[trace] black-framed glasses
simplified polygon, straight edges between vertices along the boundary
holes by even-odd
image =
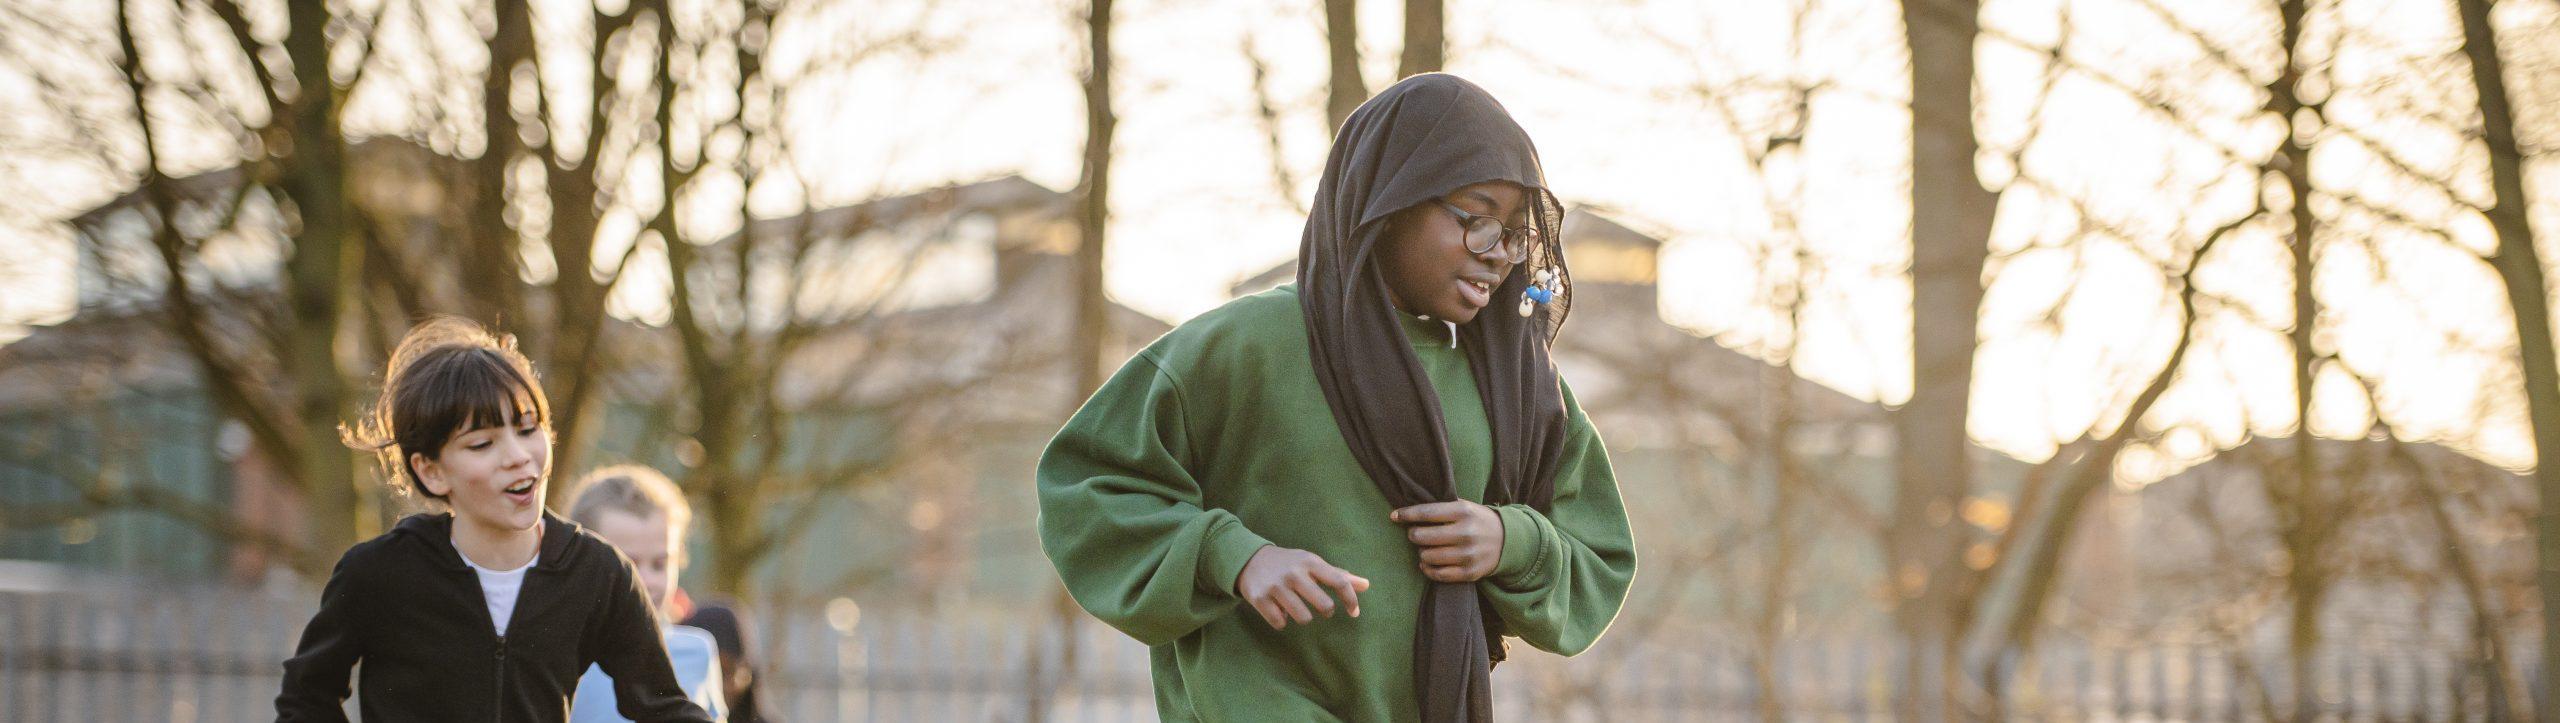
[[[1484,254],[1491,251],[1499,244],[1506,262],[1516,264],[1527,260],[1529,249],[1541,238],[1536,226],[1507,227],[1497,217],[1471,213],[1445,200],[1435,199],[1436,203],[1455,217],[1461,224],[1467,249],[1473,254]]]

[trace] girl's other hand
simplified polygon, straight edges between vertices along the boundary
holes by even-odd
[[[1420,548],[1420,568],[1427,578],[1437,582],[1465,583],[1477,581],[1492,573],[1500,559],[1504,530],[1499,514],[1492,508],[1478,503],[1461,500],[1418,505],[1397,509],[1391,513],[1391,520],[1409,526],[1407,538]]]
[[[1357,592],[1369,588],[1369,581],[1330,564],[1317,555],[1307,551],[1267,545],[1253,555],[1238,576],[1234,592],[1247,600],[1274,630],[1283,629],[1292,621],[1302,625],[1312,622],[1316,616],[1331,617],[1338,610],[1346,610],[1351,617],[1359,616]],[[1341,596],[1340,606],[1327,592],[1327,588]]]

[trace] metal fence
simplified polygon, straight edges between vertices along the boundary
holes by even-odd
[[[1062,630],[1042,614],[990,618],[926,610],[868,611],[842,605],[764,615],[766,704],[784,720],[1012,721],[1142,721],[1155,719],[1146,649],[1088,618]],[[0,591],[0,721],[245,721],[270,719],[281,666],[312,606],[312,596],[144,583],[73,591]],[[1771,661],[1765,687],[1741,650],[1717,640],[1650,635],[1615,639],[1570,662],[1513,645],[1514,659],[1496,671],[1497,717],[1507,720],[1758,720],[1767,694],[1788,720],[1881,720],[1890,718],[1891,645],[1842,640],[1790,642]],[[2061,640],[2003,666],[2004,711],[2017,720],[2255,720],[2264,711],[2253,690],[2266,690],[2279,711],[2289,710],[2291,697],[2276,660],[2243,664],[2225,651],[2202,648],[2108,647]],[[2446,653],[2369,651],[2318,655],[2313,674],[2321,720],[2478,720],[2488,717],[2486,671]]]

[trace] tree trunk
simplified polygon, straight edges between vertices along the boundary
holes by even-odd
[[[284,47],[292,63],[297,89],[288,114],[293,147],[281,160],[282,189],[298,221],[286,267],[288,311],[291,321],[283,367],[297,389],[296,420],[301,446],[291,465],[309,493],[312,545],[318,549],[340,549],[358,539],[361,532],[380,526],[371,510],[360,509],[352,452],[343,445],[337,428],[348,407],[347,384],[336,355],[342,305],[357,256],[345,253],[353,213],[346,189],[343,137],[338,126],[337,90],[328,71],[327,11],[324,3],[289,3],[289,28]]]
[[[609,105],[605,90],[614,86],[606,73],[608,40],[628,24],[629,13],[613,17],[596,10],[592,16],[595,38],[589,59],[590,88],[600,89],[588,99],[585,139],[575,157],[564,152],[557,128],[543,134],[552,158],[544,166],[550,199],[549,244],[556,273],[551,286],[550,338],[543,354],[546,389],[557,411],[553,425],[559,440],[554,469],[579,470],[585,450],[592,446],[598,426],[585,422],[601,411],[607,356],[599,342],[607,321],[605,300],[622,267],[618,260],[608,265],[612,272],[601,281],[595,275],[595,238],[599,223],[600,180],[597,176]],[[548,486],[548,501],[556,507],[566,503],[567,485]]]
[[[134,0],[117,4],[114,30],[120,56],[118,66],[134,116],[142,157],[136,184],[151,213],[150,241],[166,279],[160,296],[166,323],[181,342],[220,414],[247,427],[255,446],[253,458],[288,460],[279,471],[300,490],[305,470],[290,463],[308,442],[303,429],[292,422],[287,406],[243,372],[238,361],[215,341],[214,327],[190,282],[190,243],[177,221],[182,204],[161,168],[158,128],[150,111],[150,81],[131,22]],[[148,485],[118,491],[113,480],[99,479],[96,487],[80,492],[93,506],[83,514],[124,508],[147,509],[195,527],[214,538],[234,543],[252,542],[283,555],[298,573],[308,576],[326,575],[328,566],[313,550],[336,549],[353,540],[322,538],[287,539],[274,533],[291,527],[232,515],[226,508],[193,506],[192,501]]]
[[[1330,70],[1327,107],[1329,132],[1337,132],[1345,120],[1369,95],[1360,68],[1360,54],[1357,24],[1357,0],[1325,0],[1325,8]]]
[[[1110,0],[1094,0],[1088,21],[1091,66],[1086,79],[1087,127],[1081,181],[1077,190],[1079,242],[1075,258],[1076,280],[1076,309],[1073,357],[1074,391],[1071,404],[1100,387],[1109,371],[1104,358],[1110,333],[1109,304],[1103,284],[1108,207],[1109,176],[1116,119],[1111,100]]]
[[[2534,476],[2539,506],[2536,520],[2538,572],[2544,640],[2538,684],[2545,698],[2560,693],[2560,470],[2553,469],[2553,460],[2560,459],[2560,367],[2556,367],[2546,283],[2529,220],[2522,156],[2516,137],[2513,110],[2504,82],[2497,37],[2490,22],[2490,0],[2455,0],[2463,34],[2463,51],[2470,61],[2491,171],[2493,204],[2485,213],[2498,240],[2489,261],[2506,288],[2518,334],[2519,354],[2536,455]]]
[[[2321,641],[2320,620],[2328,584],[2324,559],[2323,501],[2332,495],[2320,473],[2317,444],[2311,429],[2312,397],[2318,357],[2315,341],[2320,308],[2314,287],[2318,219],[2311,207],[2310,139],[2288,132],[2279,145],[2280,168],[2288,188],[2293,312],[2290,337],[2297,422],[2288,472],[2266,482],[2285,481],[2284,494],[2272,498],[2290,560],[2284,575],[2289,607],[2289,671],[2293,686],[2293,720],[2308,721],[2317,709],[2318,695],[2311,677],[2312,656]],[[2306,0],[2281,0],[2278,4],[2283,66],[2269,86],[2266,112],[2292,129],[2297,115],[2307,112],[2317,117],[2319,106],[2303,104],[2296,89],[2306,67],[2300,56]]]
[[[1784,355],[1763,371],[1763,387],[1771,394],[1765,410],[1769,420],[1762,452],[1771,475],[1770,552],[1766,563],[1752,638],[1754,648],[1751,665],[1755,685],[1760,691],[1756,713],[1765,722],[1778,723],[1789,719],[1779,668],[1779,653],[1785,645],[1785,631],[1800,551],[1796,527],[1801,488],[1806,484],[1804,464],[1793,445],[1798,429],[1797,373],[1793,365],[1794,345],[1790,344]],[[1800,285],[1788,308],[1788,325],[1797,335],[1802,333]]]
[[[657,57],[653,68],[654,122],[658,129],[656,158],[661,179],[657,213],[647,222],[666,250],[670,282],[670,324],[677,332],[684,390],[667,396],[667,404],[688,398],[694,413],[691,428],[678,431],[689,436],[696,454],[683,480],[691,498],[704,503],[711,566],[707,573],[714,591],[748,600],[755,560],[749,553],[760,530],[766,501],[752,490],[739,488],[757,482],[732,475],[744,424],[733,401],[748,390],[737,379],[745,332],[726,329],[714,319],[718,312],[699,308],[693,271],[706,264],[681,234],[676,213],[687,173],[676,158],[672,131],[678,80],[672,69],[677,38],[668,0],[652,0],[633,8],[646,8],[653,16]],[[750,244],[754,237],[742,233],[736,243]],[[738,334],[734,339],[714,339],[715,334]],[[735,250],[742,257],[752,256],[746,248]],[[748,283],[742,275],[735,283]]]
[[[517,259],[518,236],[506,221],[508,171],[521,141],[511,102],[514,80],[513,68],[532,57],[532,31],[527,0],[495,0],[496,27],[488,43],[489,60],[482,101],[485,148],[471,168],[469,224],[461,233],[462,309],[474,319],[503,331],[526,331]],[[535,334],[518,339],[534,358],[544,358],[549,340]]]
[[[1403,32],[1403,45],[1398,72],[1399,78],[1442,70],[1445,62],[1444,0],[1407,0],[1405,4],[1405,22]]]
[[[1958,630],[1953,588],[1966,537],[1955,516],[1971,485],[1966,425],[1987,239],[1998,196],[1984,188],[1973,169],[1977,143],[1972,123],[1976,0],[1905,0],[1902,4],[1911,61],[1913,368],[1911,400],[1895,413],[1897,486],[1887,538],[1888,581],[1895,594],[1895,620],[1907,651],[1895,674],[1899,718],[1912,721],[1943,721],[1954,717],[1952,652]]]
[[[1069,342],[1071,386],[1064,414],[1071,414],[1081,401],[1101,386],[1109,372],[1105,356],[1113,349],[1110,305],[1104,285],[1110,175],[1116,119],[1112,101],[1111,0],[1092,0],[1087,17],[1089,63],[1084,83],[1087,128],[1080,181],[1077,191],[1079,241],[1074,258],[1074,331]],[[1055,670],[1046,669],[1035,645],[1026,666],[1028,689],[1024,719],[1035,723],[1046,720],[1069,671],[1076,670],[1079,651],[1076,624],[1082,612],[1063,586],[1053,584],[1050,596],[1051,632],[1061,647]]]

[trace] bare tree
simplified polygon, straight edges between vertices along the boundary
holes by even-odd
[[[1445,63],[1445,0],[1406,0],[1403,33],[1403,45],[1397,74],[1399,78],[1442,70]]]
[[[1084,19],[1087,55],[1082,81],[1086,110],[1080,181],[1074,193],[1079,240],[1074,255],[1074,332],[1068,343],[1070,383],[1069,414],[1106,381],[1109,374],[1108,343],[1114,336],[1104,281],[1109,213],[1109,184],[1117,117],[1112,100],[1112,70],[1116,59],[1110,42],[1114,12],[1112,0],[1089,0]],[[1052,585],[1049,595],[1050,629],[1062,646],[1056,670],[1049,670],[1037,652],[1026,665],[1029,680],[1025,720],[1045,721],[1065,676],[1059,674],[1076,669],[1080,648],[1074,624],[1083,617],[1080,608],[1063,585]]]
[[[2318,351],[2314,346],[2321,310],[2313,289],[2319,222],[2311,207],[2311,139],[2291,135],[2278,145],[2280,162],[2271,164],[2284,176],[2290,207],[2293,298],[2292,341],[2296,429],[2290,475],[2267,479],[2271,506],[2277,510],[2288,548],[2298,554],[2286,571],[2292,609],[2290,632],[2295,721],[2309,721],[2314,714],[2315,693],[2310,682],[2311,656],[2319,645],[2321,610],[2330,583],[2326,560],[2316,553],[2336,530],[2336,517],[2320,514],[2323,498],[2339,494],[2339,490],[2319,488],[2324,480],[2311,429],[2313,389]],[[2322,111],[2318,103],[2304,103],[2298,85],[2307,70],[2302,39],[2308,4],[2303,0],[2279,0],[2276,6],[2284,61],[2267,89],[2266,113],[2294,125],[2298,113],[2317,119]]]
[[[826,210],[809,207],[826,180],[801,160],[800,147],[785,125],[795,83],[814,74],[847,70],[887,52],[928,53],[935,45],[920,27],[899,28],[876,42],[848,46],[786,74],[766,57],[773,33],[798,30],[809,4],[754,2],[693,16],[676,15],[666,0],[636,4],[634,26],[651,38],[652,139],[647,152],[659,179],[643,242],[665,258],[669,272],[668,350],[675,363],[633,371],[643,399],[669,416],[648,434],[650,445],[676,450],[680,481],[704,516],[710,588],[746,598],[757,594],[758,571],[807,531],[834,498],[897,475],[935,433],[955,423],[935,415],[989,370],[953,360],[938,373],[899,361],[913,355],[964,353],[922,333],[906,315],[916,275],[958,221],[958,199],[948,192],[915,195],[893,204],[874,188],[872,201]],[[709,173],[746,190],[768,182],[803,190],[798,214],[761,218],[746,206],[750,194],[735,193],[737,231],[713,238],[684,214]]]
[[[528,2],[503,0],[477,8],[491,51],[485,69],[445,62],[432,42],[401,42],[405,55],[375,53],[385,27],[422,35],[475,22],[473,7],[389,2],[375,15],[293,3],[281,54],[251,10],[216,0],[207,14],[160,12],[166,23],[118,22],[114,71],[128,107],[100,120],[67,99],[55,111],[69,121],[144,135],[145,158],[121,161],[110,142],[83,146],[106,169],[138,168],[125,203],[153,221],[140,245],[155,267],[135,279],[221,413],[249,432],[252,458],[277,468],[312,520],[293,550],[275,550],[306,575],[326,574],[325,554],[377,530],[389,510],[337,435],[397,334],[422,313],[463,313],[520,335],[552,394],[563,480],[596,450],[607,395],[669,412],[640,442],[646,448],[676,422],[715,421],[665,449],[699,449],[714,468],[696,488],[717,527],[713,570],[740,569],[728,589],[805,523],[808,512],[764,530],[763,516],[772,506],[887,475],[901,461],[893,455],[776,470],[781,430],[810,405],[905,420],[950,403],[956,381],[911,385],[900,394],[829,394],[792,376],[811,363],[794,353],[815,333],[862,336],[860,315],[834,305],[780,324],[730,323],[739,307],[793,308],[718,282],[731,267],[805,287],[845,250],[817,232],[756,233],[726,247],[679,233],[671,210],[697,166],[710,161],[752,183],[763,171],[807,187],[775,112],[742,111],[677,125],[677,94],[728,93],[739,108],[779,106],[793,78],[769,78],[760,60],[784,6],[758,2],[712,18],[675,48],[696,72],[672,73],[666,39],[690,25],[665,22],[664,6],[643,3],[629,11],[582,10],[586,26],[565,34],[540,31]],[[605,304],[637,256],[671,256],[681,305],[727,296],[739,304],[671,317],[701,383],[670,399],[666,366],[646,364],[656,332],[611,318]],[[280,537],[267,511],[179,505],[179,496],[79,494],[87,511],[143,507],[221,537],[266,547]],[[176,118],[202,118],[233,131],[239,166],[182,178],[163,172]],[[364,85],[418,107],[409,135],[348,140],[332,103]],[[224,236],[285,233],[291,252],[271,270],[272,285],[209,285],[208,265],[238,262],[217,247]],[[926,49],[922,33],[889,34],[881,42],[821,54],[808,68],[844,67],[880,52]],[[141,60],[168,47],[195,55],[196,77],[152,78]],[[647,219],[656,242],[599,237],[604,215],[624,211]],[[112,223],[82,232],[83,254],[114,257],[129,240]],[[218,91],[231,67],[254,76],[255,104],[241,107]],[[734,132],[747,152],[713,157],[659,152],[661,148],[701,149]],[[652,197],[630,180],[651,164],[667,179]],[[118,17],[185,7],[130,0]],[[215,26],[229,43],[203,44],[190,22]],[[856,223],[828,230],[840,236],[864,233],[870,220],[847,213]],[[535,60],[565,57],[575,65],[544,74]],[[53,43],[27,27],[10,38]],[[929,218],[939,201],[905,211]],[[556,42],[577,52],[539,53]],[[741,71],[718,77],[704,65]]]
[[[1907,649],[1895,675],[1898,715],[1911,720],[1948,720],[1955,686],[1952,652],[1958,635],[1955,579],[1940,572],[1956,570],[1965,546],[1955,515],[1971,489],[1970,445],[1966,434],[1983,266],[1999,193],[1986,189],[1975,172],[1974,53],[1978,8],[1974,0],[1904,0],[1902,6],[1911,62],[1911,274],[1913,309],[1913,370],[1911,399],[1892,416],[1896,434],[1896,485],[1887,543],[1889,583],[1896,599],[1895,620]]]
[[[1275,100],[1269,85],[1270,63],[1257,48],[1249,32],[1243,40],[1241,50],[1251,74],[1250,86],[1255,100],[1255,119],[1265,140],[1275,195],[1282,204],[1299,214],[1308,213],[1307,204],[1298,197],[1299,178],[1288,163],[1282,120],[1283,106]]]
[[[1088,64],[1084,81],[1087,113],[1081,179],[1075,193],[1079,236],[1076,257],[1076,348],[1072,350],[1075,397],[1079,399],[1099,388],[1109,373],[1104,344],[1112,336],[1103,274],[1107,234],[1110,171],[1117,118],[1112,102],[1111,67],[1114,61],[1110,41],[1112,6],[1111,0],[1094,0],[1087,13]]]
[[[338,108],[340,98],[361,76],[362,54],[354,78],[333,78],[329,65],[337,45],[323,30],[332,20],[317,4],[291,7],[281,48],[290,75],[274,75],[267,66],[269,45],[254,35],[239,8],[226,0],[210,3],[235,45],[225,48],[253,72],[258,107],[238,108],[194,91],[214,82],[198,76],[181,85],[152,79],[143,56],[144,39],[133,21],[139,0],[117,6],[115,71],[125,85],[131,128],[140,138],[141,157],[130,165],[163,283],[154,302],[222,413],[245,424],[259,454],[276,461],[284,480],[311,508],[308,536],[301,542],[311,549],[332,549],[368,529],[371,513],[361,507],[354,454],[341,446],[336,425],[352,407],[348,366],[337,354],[347,285],[357,230],[348,191]],[[224,289],[203,287],[203,236],[227,227],[241,205],[272,197],[296,219],[286,234],[289,248],[277,275],[281,302],[242,313],[240,307],[223,303]],[[163,170],[167,119],[200,115],[238,129],[244,166],[224,188],[201,182],[188,190]],[[231,517],[162,509],[219,534],[239,524]],[[183,110],[152,101],[185,98],[192,107]],[[102,166],[126,166],[101,147]],[[316,556],[295,553],[286,557],[309,562]],[[188,218],[213,219],[209,224],[186,224]]]
[[[2515,327],[2536,459],[2535,478],[2542,509],[2536,525],[2544,637],[2539,680],[2542,691],[2560,691],[2560,472],[2551,460],[2560,459],[2560,362],[2555,361],[2547,286],[2530,219],[2522,150],[2518,144],[2515,113],[2508,92],[2489,0],[2456,0],[2455,5],[2463,35],[2462,51],[2470,65],[2482,139],[2488,148],[2492,201],[2483,211],[2498,241],[2487,261],[2505,286]]]
[[[2468,202],[2452,180],[2403,155],[2398,142],[2327,113],[2328,98],[2354,91],[2372,99],[2391,100],[2388,88],[2338,89],[2303,52],[2305,18],[2328,6],[2290,1],[2275,3],[2282,64],[2263,87],[2266,99],[2259,112],[2294,129],[2262,165],[2286,181],[2285,197],[2291,199],[2288,245],[2294,256],[2294,316],[2292,329],[2298,437],[2309,437],[2312,378],[2324,366],[2345,367],[2335,351],[2315,348],[2324,315],[2311,283],[2314,252],[2338,221],[2318,213],[2314,200],[2332,201],[2338,217],[2378,220],[2380,226],[2458,245],[2442,227],[2349,189],[2319,189],[2312,184],[2312,145],[2324,139],[2351,146],[2376,158],[2388,178],[2453,199],[2453,207],[2483,215],[2497,238],[2496,250],[2481,257],[2506,287],[2518,335],[2516,358],[2523,376],[2524,399],[2538,459],[2560,440],[2560,373],[2554,373],[2541,262],[2533,248],[2513,110],[2504,90],[2503,67],[2484,3],[2454,3],[2464,36],[2462,47],[2474,92],[2471,108],[2456,108],[2450,98],[2401,99],[2396,112],[2431,124],[2478,123],[2477,129],[2456,129],[2483,139],[2487,146],[2490,204]],[[2287,582],[2295,718],[2312,715],[2312,687],[2303,683],[2321,639],[2322,600],[2346,563],[2323,553],[2346,524],[2333,510],[2367,492],[2349,488],[2358,478],[2323,469],[2310,444],[2298,444],[2284,476],[2266,479],[2270,501],[2277,506],[2285,543],[2294,563],[2281,572]],[[2218,46],[2152,2],[2143,5],[2205,51],[2216,67],[2247,74],[2240,53]],[[2332,33],[2330,54],[2354,35],[2344,29]],[[2302,91],[2304,79],[2320,80],[2320,91]],[[2405,72],[2419,77],[2428,71],[2413,61]],[[2507,711],[2503,694],[2493,696],[2493,710]],[[2359,231],[2326,242],[2365,240]],[[2455,565],[2449,574],[2458,581],[2469,578]]]
[[[2280,193],[2272,193],[2260,179],[2257,208],[2216,232],[2218,238],[2271,213],[2264,200],[2271,195],[2287,200],[2279,227],[2291,254],[2293,314],[2289,328],[2298,438],[2309,438],[2313,383],[2324,357],[2315,345],[2323,314],[2312,283],[2321,225],[2312,205],[2311,149],[2315,138],[2288,133],[2263,155],[2254,157],[2230,150],[2223,151],[2237,171],[2278,179]],[[2292,679],[2307,680],[2313,652],[2318,648],[2320,611],[2331,580],[2320,551],[2334,528],[2327,501],[2339,495],[2334,476],[2322,473],[2315,444],[2293,444],[2285,474],[2260,476],[2265,494],[2280,520],[2287,547],[2301,556],[2287,568]],[[2215,72],[2204,77],[2264,75],[2262,104],[2254,111],[2291,130],[2300,115],[2317,120],[2322,105],[2305,101],[2299,89],[2305,77],[2321,71],[2306,53],[2305,27],[2310,5],[2302,0],[2280,0],[2268,8],[2277,30],[2277,68],[2261,73],[2154,2],[2141,5],[2203,52]],[[2011,619],[2006,640],[2025,640],[2049,586],[2039,584],[2036,592],[2023,600],[2022,616]],[[2153,104],[2195,140],[2208,140],[2179,106],[2165,102]],[[2293,711],[2309,716],[2310,687],[2297,685]],[[2193,286],[2182,284],[2186,317],[2194,318]],[[2083,495],[2096,486],[2092,483],[2075,491]]]
[[[482,281],[463,300],[470,316],[507,324],[522,324],[525,316],[516,254],[515,232],[507,221],[509,171],[518,159],[518,124],[512,96],[517,80],[517,69],[532,60],[534,47],[530,6],[526,0],[493,0],[494,30],[487,43],[489,61],[481,86],[483,151],[472,165],[470,184],[462,189],[470,200],[469,221],[458,246],[461,266],[467,277]]]
[[[2474,648],[2474,661],[2485,674],[2487,720],[2524,720],[2526,714],[2516,705],[2526,697],[2519,695],[2510,674],[2511,655],[2505,637],[2506,626],[2500,617],[2488,566],[2464,532],[2464,524],[2456,520],[2485,518],[2495,513],[2488,509],[2465,509],[2460,498],[2467,492],[2476,497],[2478,491],[2447,478],[2476,475],[2446,475],[2419,457],[2414,450],[2386,426],[2382,432],[2390,451],[2390,459],[2409,480],[2415,501],[2439,539],[2445,566],[2462,593],[2472,621],[2468,636]]]
[[[602,341],[610,320],[605,299],[622,278],[640,244],[633,240],[609,258],[599,258],[599,219],[621,188],[607,158],[609,131],[617,125],[638,126],[643,119],[633,112],[615,113],[620,97],[609,53],[620,36],[627,41],[632,13],[588,12],[588,52],[584,55],[587,89],[583,103],[569,104],[565,91],[546,88],[538,94],[541,131],[525,150],[541,162],[548,231],[542,241],[554,276],[547,286],[550,309],[543,332],[528,344],[547,370],[547,391],[562,412],[555,427],[562,442],[554,467],[577,470],[595,443],[598,425],[589,423],[603,406],[605,378],[617,367],[613,350]],[[490,131],[490,153],[519,139]],[[552,487],[553,504],[564,502],[565,485]],[[583,136],[575,146],[569,144],[572,127]],[[492,100],[485,105],[493,113],[498,106]]]
[[[1778,322],[1754,354],[1769,361],[1758,406],[1725,404],[1707,390],[1651,386],[1651,371],[1674,352],[1637,352],[1609,366],[1647,381],[1640,395],[1679,400],[1719,421],[1712,432],[1694,429],[1676,435],[1694,445],[1721,437],[1736,439],[1754,482],[1767,481],[1766,491],[1748,499],[1699,504],[1706,509],[1747,509],[1728,544],[1715,545],[1708,561],[1680,568],[1713,569],[1759,594],[1731,599],[1710,617],[1755,621],[1743,627],[1753,649],[1753,673],[1764,689],[1774,690],[1794,591],[1801,583],[1806,551],[1835,542],[1803,528],[1864,531],[1861,539],[1891,557],[1889,511],[1880,511],[1835,475],[1839,462],[1809,458],[1804,444],[1826,433],[1846,437],[1840,419],[1825,417],[1796,398],[1807,385],[1795,378],[1793,340],[1805,333],[1804,305],[1840,279],[1795,225],[1804,204],[1803,179],[1843,172],[1805,165],[1813,109],[1821,98],[1862,98],[1861,92],[1803,69],[1820,65],[1798,57],[1768,77],[1722,78],[1702,65],[1698,80],[1684,85],[1735,142],[1738,153],[1765,196],[1761,203],[1773,226],[1768,243],[1751,245],[1752,267],[1763,271],[1752,295]],[[2193,278],[2218,243],[2263,217],[2262,208],[2211,223],[2187,222],[2157,265],[2174,302],[2168,311],[2175,336],[2156,368],[2147,361],[2127,364],[2104,382],[2117,390],[2088,428],[2027,474],[2019,489],[1965,495],[1962,506],[1948,512],[1960,558],[1933,562],[1926,570],[1948,583],[1946,656],[1975,678],[1948,683],[1965,708],[1953,715],[1984,715],[1998,694],[1999,662],[2032,641],[2044,601],[2060,577],[2061,562],[2087,502],[2112,479],[2119,451],[2145,437],[2143,419],[2177,376],[2194,337],[2200,295]],[[2051,58],[2025,122],[2025,136],[2007,147],[1987,149],[2017,171],[2009,184],[2031,188],[2076,216],[2080,228],[2065,238],[2043,240],[2017,253],[2061,250],[2081,259],[2088,247],[2111,243],[2141,251],[2157,233],[2112,222],[2027,161],[2028,150],[2038,146],[2046,102],[2058,80],[2072,72],[2064,46],[2038,51]],[[1712,47],[1701,53],[1681,39],[1656,36],[1656,42],[1721,66],[1737,65]],[[2073,296],[2066,293],[2038,318],[2056,334]],[[1802,53],[1812,3],[1796,6],[1793,48]],[[1762,718],[1785,718],[1783,697],[1761,697]],[[2067,8],[2060,23],[2067,43],[2070,25]],[[2099,273],[2075,262],[2075,275]],[[2014,507],[1995,496],[2014,492]]]
[[[1794,365],[1806,331],[1805,310],[1827,279],[1827,264],[1813,249],[1800,223],[1807,202],[1805,149],[1816,95],[1831,91],[1829,80],[1801,77],[1813,2],[1798,2],[1791,7],[1786,78],[1701,81],[1696,97],[1730,138],[1761,191],[1760,203],[1773,231],[1767,243],[1753,244],[1756,297],[1765,299],[1780,322],[1761,352],[1768,363],[1756,380],[1762,403],[1743,408],[1720,401],[1713,393],[1672,382],[1671,403],[1707,410],[1748,451],[1739,463],[1767,486],[1759,514],[1743,514],[1756,556],[1720,546],[1703,551],[1737,579],[1752,580],[1758,595],[1735,597],[1723,615],[1745,619],[1750,651],[1748,666],[1759,690],[1757,715],[1764,721],[1782,721],[1790,717],[1779,665],[1802,593],[1805,556],[1816,524],[1806,509],[1816,504],[1851,505],[1827,466],[1808,458],[1805,444],[1825,426],[1843,450],[1863,420],[1824,419],[1802,399],[1807,386]],[[1679,439],[1698,446],[1711,436],[1685,428]],[[1622,371],[1654,366],[1652,359],[1627,359]],[[1875,520],[1854,518],[1864,507],[1843,506],[1854,523],[1875,524]]]
[[[325,574],[325,554],[379,529],[385,510],[376,487],[338,437],[337,424],[354,413],[382,354],[407,324],[427,312],[467,313],[524,335],[558,400],[581,401],[581,364],[558,370],[545,352],[569,348],[568,359],[594,359],[579,344],[553,345],[543,325],[520,319],[525,286],[516,260],[530,242],[508,228],[505,169],[526,133],[556,137],[540,124],[520,125],[503,89],[483,95],[488,124],[481,162],[469,164],[429,148],[460,122],[437,97],[455,85],[478,82],[482,75],[424,58],[376,53],[386,27],[427,34],[443,23],[471,21],[454,7],[392,3],[372,12],[290,3],[279,45],[272,17],[227,0],[196,4],[135,1],[119,4],[112,69],[123,82],[129,114],[120,119],[87,116],[78,93],[65,88],[53,110],[63,119],[96,132],[83,140],[109,174],[133,167],[132,192],[75,220],[79,243],[105,285],[148,292],[142,313],[156,318],[221,416],[247,432],[249,473],[235,484],[288,489],[309,524],[289,524],[298,549],[278,551],[304,574]],[[145,495],[98,507],[143,507],[225,538],[282,539],[272,510],[171,509],[168,495]],[[338,105],[360,88],[414,102],[421,124],[409,137],[349,138]],[[495,5],[492,85],[505,88],[534,42],[520,1]],[[593,330],[603,322],[601,298],[616,272],[599,280],[590,273],[562,274],[587,292],[561,294],[549,328]],[[208,146],[227,168],[181,176],[170,172],[166,148]],[[210,270],[266,263],[237,241],[272,236],[287,250],[273,266],[215,273]],[[60,41],[24,25],[12,33],[12,51]],[[139,160],[120,160],[114,139],[126,131],[143,138]],[[113,263],[134,244],[155,259],[146,270]],[[439,205],[454,198],[478,220],[448,224]],[[138,312],[111,299],[83,312],[95,319]],[[587,238],[549,245],[578,255],[573,269],[587,270]],[[33,76],[79,72],[68,64],[29,62]],[[456,240],[466,264],[439,254],[441,240]],[[136,214],[146,221],[140,238],[117,219]],[[155,53],[185,54],[185,61],[145,63]],[[186,69],[171,78],[152,77],[149,67]],[[592,233],[593,223],[554,226]],[[586,415],[559,418],[564,431]],[[591,192],[569,208],[594,206]]]
[[[1327,38],[1329,77],[1327,101],[1328,132],[1337,132],[1351,113],[1368,98],[1369,92],[1361,70],[1361,53],[1357,20],[1357,0],[1323,0]]]

